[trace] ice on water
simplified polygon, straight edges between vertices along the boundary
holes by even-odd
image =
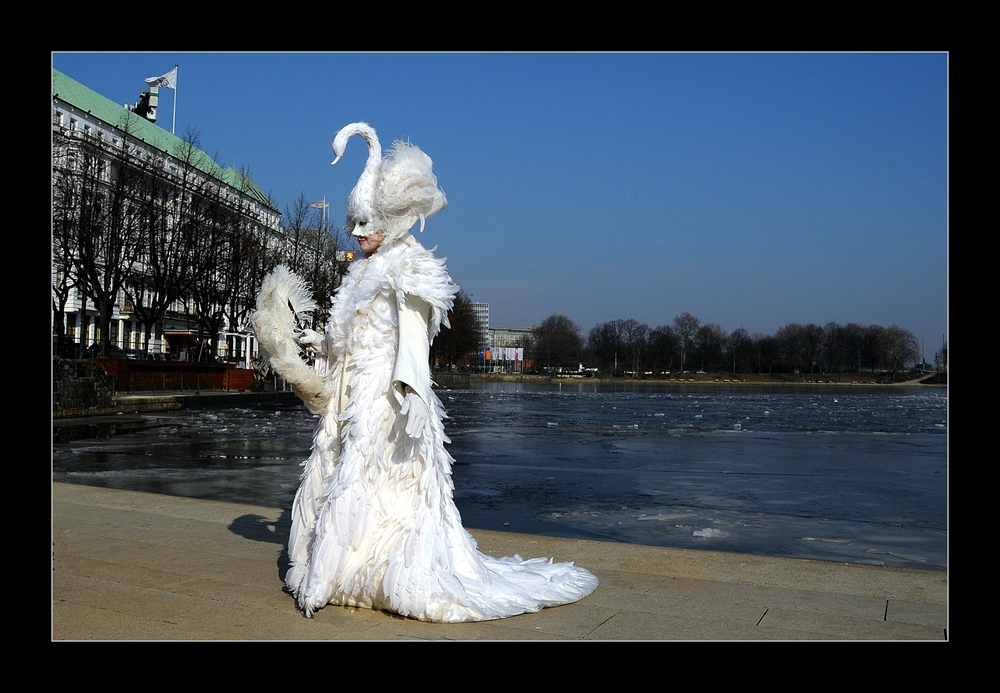
[[[504,383],[454,394],[453,418],[491,436],[454,436],[453,455],[475,454],[474,464],[455,472],[460,511],[474,519],[472,525],[495,529],[500,518],[515,517],[513,530],[691,548],[705,548],[832,560],[943,568],[947,562],[947,485],[946,391],[933,389],[863,388],[778,388],[706,387],[689,391],[641,386],[617,391],[590,386],[550,388]],[[468,490],[485,481],[503,493],[488,505],[477,503]]]
[[[947,392],[936,389],[871,388],[757,389],[719,386],[698,388],[600,387],[593,384],[528,386],[517,383],[490,383],[473,389],[440,391],[448,410],[457,504],[467,527],[660,545],[937,569],[947,565]],[[290,504],[316,419],[297,404],[286,408],[187,411],[157,417],[161,427],[100,441],[78,441],[53,447],[53,471],[56,480],[281,507]]]

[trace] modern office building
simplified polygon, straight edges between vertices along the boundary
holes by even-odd
[[[477,302],[473,302],[472,305],[475,317],[477,322],[479,334],[479,343],[481,348],[490,346],[489,337],[490,322],[489,315],[489,303]]]

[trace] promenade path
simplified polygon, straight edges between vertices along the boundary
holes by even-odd
[[[946,640],[948,635],[948,573],[929,571],[631,545],[473,530],[483,552],[494,555],[551,556],[558,561],[574,561],[595,573],[602,583],[592,595],[578,603],[498,621],[450,625],[423,623],[380,612],[330,606],[304,619],[283,587],[287,530],[279,509],[57,483],[52,485],[52,639],[57,640],[774,640]]]

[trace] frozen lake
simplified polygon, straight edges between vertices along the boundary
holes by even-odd
[[[946,570],[948,517],[947,390],[935,388],[652,386],[603,387],[585,383],[555,385],[476,383],[472,389],[438,391],[450,415],[445,427],[453,441],[455,500],[467,527],[644,544]],[[298,405],[281,408],[204,409],[145,417],[161,426],[112,438],[53,445],[53,479],[59,481],[289,508],[316,418]]]

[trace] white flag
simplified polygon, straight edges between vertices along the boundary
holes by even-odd
[[[161,87],[175,89],[177,80],[177,65],[175,68],[162,76],[146,78],[145,82],[151,86]]]

